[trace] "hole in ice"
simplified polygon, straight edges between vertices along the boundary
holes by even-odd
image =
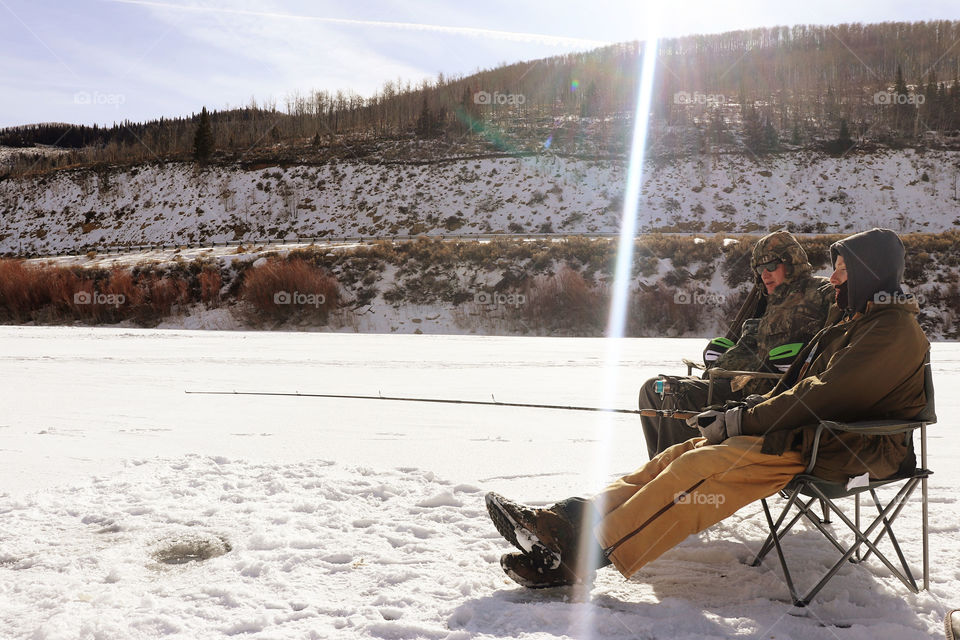
[[[208,560],[225,554],[231,551],[232,547],[226,539],[220,536],[207,534],[188,534],[160,541],[152,555],[154,559],[163,564],[175,565]]]

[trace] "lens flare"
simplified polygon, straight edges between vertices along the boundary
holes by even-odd
[[[576,92],[579,87],[579,81],[574,79],[571,83],[571,92]]]
[[[618,394],[620,379],[620,358],[628,311],[635,239],[637,231],[642,179],[657,56],[657,39],[651,36],[644,43],[640,65],[640,77],[631,145],[631,152],[625,188],[611,303],[606,330],[602,406],[614,407]],[[614,420],[613,413],[599,413],[598,417],[594,463],[592,467],[592,486],[601,487],[609,473],[610,453],[612,449]],[[581,576],[591,575],[590,568],[597,566],[601,551],[593,534],[593,526],[585,522],[581,532],[581,549],[590,550],[580,555],[582,563],[577,569]],[[581,619],[576,637],[592,637],[594,633],[591,622],[592,616],[588,614]],[[596,505],[601,513],[605,512],[603,505]],[[592,585],[587,584],[587,596]]]

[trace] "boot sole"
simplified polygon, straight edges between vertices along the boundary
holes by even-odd
[[[518,550],[531,557],[538,566],[552,570],[558,568],[561,563],[561,555],[543,544],[536,535],[514,519],[502,504],[508,501],[504,496],[491,492],[486,495],[485,500],[489,516],[499,533]]]
[[[536,582],[518,574],[509,566],[509,560],[512,554],[505,554],[501,557],[500,564],[502,569],[509,578],[521,586],[530,589],[543,589],[570,586],[577,583],[571,581],[563,580]]]

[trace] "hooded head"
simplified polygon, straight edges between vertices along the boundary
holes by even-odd
[[[836,265],[838,256],[843,256],[847,271],[845,304],[840,305],[854,312],[864,312],[868,302],[875,300],[879,294],[888,294],[888,297],[901,293],[901,283],[904,271],[904,245],[895,232],[887,229],[874,228],[851,236],[835,243],[830,247],[832,265]],[[838,304],[844,301],[838,299]]]
[[[785,273],[785,282],[788,283],[798,278],[809,275],[812,269],[805,251],[791,233],[784,231],[777,231],[761,238],[754,247],[751,259],[751,268],[758,283],[762,284],[761,278],[756,272],[757,266],[775,261],[783,262]]]

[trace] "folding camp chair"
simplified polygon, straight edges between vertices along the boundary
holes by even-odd
[[[924,369],[924,383],[927,405],[913,420],[876,420],[847,423],[821,421],[815,433],[812,457],[804,473],[797,475],[779,494],[788,500],[775,523],[766,499],[761,500],[770,533],[752,564],[758,567],[771,549],[776,549],[794,605],[804,607],[847,562],[860,563],[874,554],[912,593],[918,593],[919,589],[894,533],[893,524],[917,485],[921,484],[923,579],[923,589],[928,589],[929,579],[928,510],[927,479],[932,472],[926,469],[926,426],[936,422],[932,376],[928,353]],[[811,475],[815,465],[820,440],[824,430],[832,432],[853,432],[864,435],[888,435],[909,433],[909,454],[899,473],[891,478],[866,482],[861,486],[826,481]],[[841,557],[802,598],[798,595],[780,542],[801,517],[805,517],[842,553]],[[825,526],[826,521],[812,513],[811,506],[818,499],[854,533],[855,541],[845,548]],[[870,493],[878,514],[866,529],[860,529],[860,493]],[[877,495],[876,488],[896,483],[903,485],[893,499],[884,507]],[[899,569],[876,547],[884,534],[888,537],[900,563]],[[855,514],[853,522],[837,505],[835,499],[854,496]],[[920,429],[921,456],[920,467],[916,466],[913,443],[913,431]],[[799,510],[784,526],[784,521],[794,506]],[[871,536],[879,527],[880,533],[871,541]],[[799,496],[810,498],[805,503]],[[868,550],[861,555],[863,545]]]

